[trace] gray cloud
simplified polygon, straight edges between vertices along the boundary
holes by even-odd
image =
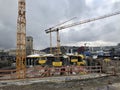
[[[16,7],[17,9],[17,2],[16,4],[15,0],[0,0],[0,48],[5,48],[6,49],[11,48],[15,48],[15,44],[16,38],[15,40],[16,36],[16,18],[17,14],[16,11],[17,13]]]
[[[73,21],[78,21],[83,20],[89,18],[95,17],[103,15],[107,13],[111,13],[120,9],[120,1],[111,3],[109,3],[108,2],[108,0],[93,0],[92,5],[87,4],[86,1],[88,0],[34,0],[26,0],[26,4],[27,4],[26,8],[27,26],[27,35],[29,35],[33,36],[34,40],[34,48],[38,49],[42,49],[48,47],[49,45],[49,35],[46,34],[44,30],[61,22],[69,19],[73,17],[77,17],[77,19]],[[77,26],[74,28],[70,28],[70,30],[63,32],[62,31],[60,35],[61,37],[61,44],[67,44],[71,42],[75,42],[88,41],[92,42],[98,40],[102,40],[108,42],[116,42],[116,43],[120,42],[119,37],[120,29],[119,25],[120,26],[119,22],[120,18],[119,16],[115,16],[113,17],[91,23],[83,25]],[[17,7],[17,1],[19,0],[0,0],[0,48],[15,48],[16,46],[16,35]],[[55,47],[56,43],[56,33],[53,33],[53,44]],[[111,0],[109,1],[109,2],[113,1]],[[77,31],[76,29],[77,27]]]

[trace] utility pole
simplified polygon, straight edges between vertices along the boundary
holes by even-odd
[[[26,77],[26,10],[25,12],[26,9],[25,4],[26,6],[25,0],[18,0],[18,11],[17,26],[17,41],[16,46],[17,44],[16,53],[16,68],[17,72],[16,70],[17,76],[18,77],[16,78],[21,79]]]

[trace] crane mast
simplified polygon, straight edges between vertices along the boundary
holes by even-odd
[[[26,76],[26,13],[25,9],[26,11],[25,4],[26,6],[25,0],[18,0],[18,11],[17,26],[17,41],[16,45],[17,43],[16,54],[16,68],[17,72],[16,70],[17,76],[17,78],[25,78]]]
[[[51,30],[60,26],[78,17],[74,17],[70,19],[61,23],[54,26],[50,28],[45,30],[45,31],[50,30],[51,31]],[[60,50],[60,43],[59,30],[57,32],[57,43],[58,41],[57,46],[58,47],[57,50],[58,52],[62,52]],[[50,31],[50,52],[52,55],[52,34]]]

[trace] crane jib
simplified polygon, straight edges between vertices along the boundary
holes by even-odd
[[[44,31],[47,33],[54,32],[55,32],[59,30],[65,29],[71,27],[83,24],[88,23],[94,21],[95,21],[106,18],[113,16],[118,15],[120,14],[120,10],[119,12],[116,12],[109,14],[98,17],[85,20],[78,22],[77,22],[70,24],[59,27],[55,28],[50,28]]]

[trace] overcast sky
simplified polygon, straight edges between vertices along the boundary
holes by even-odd
[[[48,47],[49,47],[49,34],[46,34],[44,30],[55,25],[70,19],[74,17],[78,17],[72,21],[68,23],[79,22],[79,21],[100,16],[118,11],[120,11],[120,0],[26,0],[26,9],[27,27],[26,31],[28,36],[32,36],[34,40],[34,48],[37,49],[42,49]],[[91,46],[94,45],[98,46],[101,45],[118,45],[116,44],[120,42],[120,15],[119,15],[97,21],[77,26],[67,29],[65,29],[61,31],[60,32],[61,45],[72,45],[77,46],[84,45],[85,42],[86,44]],[[17,47],[16,46],[16,30],[17,16],[18,0],[0,0],[0,48],[8,49]],[[56,46],[56,33],[53,33],[53,46]]]

